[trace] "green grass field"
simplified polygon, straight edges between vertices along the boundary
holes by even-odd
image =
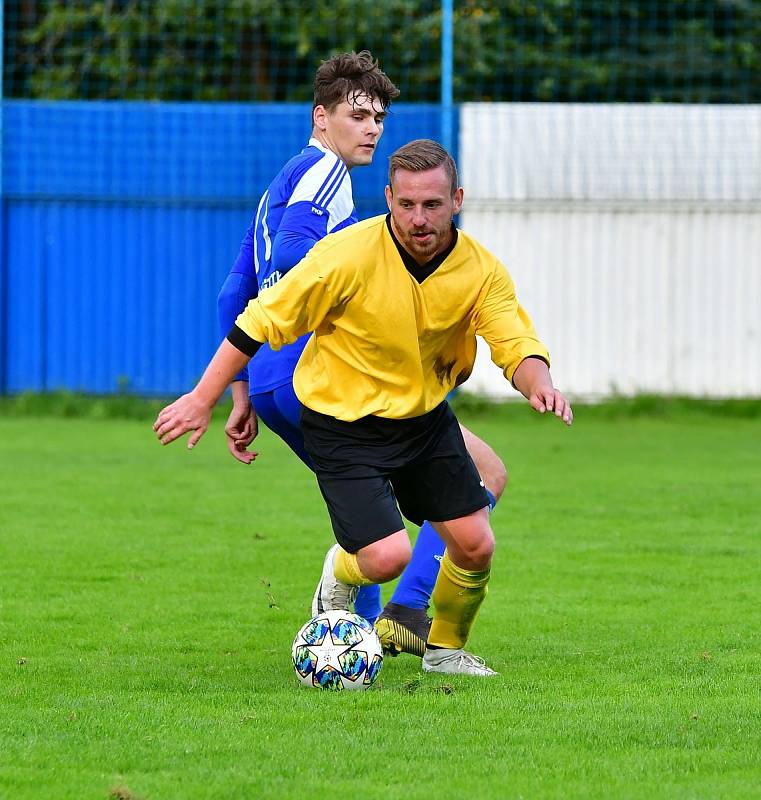
[[[512,483],[492,519],[499,544],[491,586],[470,646],[502,674],[491,680],[424,675],[413,657],[388,658],[375,688],[359,695],[319,693],[297,686],[289,660],[292,637],[304,621],[331,532],[313,477],[266,431],[259,438],[260,459],[246,469],[224,451],[220,420],[192,454],[179,445],[161,449],[147,421],[3,416],[0,425],[0,798],[188,800],[198,798],[761,798],[761,416],[735,417],[690,410],[647,416],[580,408],[572,430],[517,405],[462,414],[467,425],[490,441],[509,465]]]

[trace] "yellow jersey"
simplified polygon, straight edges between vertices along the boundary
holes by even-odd
[[[421,416],[439,405],[452,389],[467,380],[474,366],[477,333],[490,345],[492,360],[501,368],[509,381],[524,358],[535,355],[549,363],[548,351],[538,339],[532,323],[516,299],[513,281],[499,260],[469,235],[457,230],[455,244],[437,267],[419,282],[407,268],[384,215],[352,225],[319,241],[301,262],[283,278],[250,302],[235,323],[249,337],[276,349],[313,330],[294,373],[294,389],[301,403],[313,410],[349,422],[368,415],[400,419]]]

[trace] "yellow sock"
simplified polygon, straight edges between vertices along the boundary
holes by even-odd
[[[445,551],[432,595],[435,612],[428,639],[429,644],[443,648],[460,649],[464,647],[479,609],[487,593],[490,570],[472,571],[462,569],[454,564]]]
[[[349,585],[362,586],[370,585],[374,583],[363,574],[359,566],[356,554],[349,553],[342,548],[338,548],[334,563],[334,575],[341,581]]]

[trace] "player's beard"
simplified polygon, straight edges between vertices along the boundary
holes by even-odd
[[[427,261],[431,259],[446,247],[447,235],[451,227],[451,223],[447,227],[441,230],[433,228],[429,228],[422,231],[410,231],[407,237],[407,241],[414,254]],[[425,242],[418,241],[415,236],[416,233],[429,233],[430,239]]]
[[[438,240],[436,232],[430,232],[430,238],[424,242],[419,241],[416,237],[414,233],[410,234],[409,239],[416,254],[428,260],[433,256],[437,248]]]

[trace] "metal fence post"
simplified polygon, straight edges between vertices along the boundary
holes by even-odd
[[[458,154],[452,153],[453,139],[453,89],[452,85],[453,69],[453,0],[442,0],[441,9],[442,22],[441,41],[441,132],[442,144],[456,159]]]
[[[5,207],[3,186],[4,158],[4,136],[3,117],[4,101],[3,84],[4,62],[4,2],[0,0],[0,395],[5,394],[7,383],[7,342],[8,320],[6,247],[5,238]]]

